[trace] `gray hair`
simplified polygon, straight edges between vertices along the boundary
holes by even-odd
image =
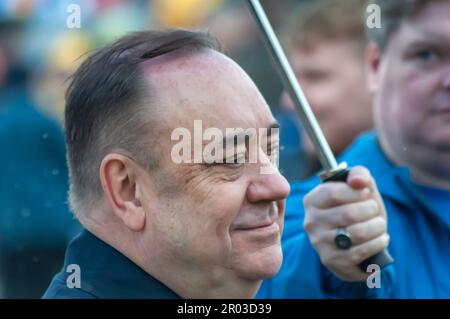
[[[158,122],[151,113],[151,88],[140,67],[141,63],[158,56],[178,50],[182,52],[199,52],[206,49],[211,49],[221,52],[220,43],[208,33],[175,29],[161,31],[148,31],[132,33],[96,51],[85,60],[74,74],[66,95],[65,124],[70,183],[69,200],[72,209],[77,216],[91,209],[104,197],[99,176],[99,168],[103,159],[108,153],[117,152],[130,157],[146,169],[151,170],[158,167],[158,157],[150,151],[157,142],[159,136],[155,133]]]

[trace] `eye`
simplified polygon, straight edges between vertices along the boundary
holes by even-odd
[[[243,154],[238,154],[232,157],[224,158],[222,160],[213,162],[211,163],[205,163],[206,168],[207,167],[214,167],[221,168],[219,167],[228,168],[239,168],[244,166],[246,158],[245,157],[245,153]]]
[[[245,162],[245,155],[238,155],[233,158],[224,160],[224,165],[231,168],[238,168],[243,166]]]
[[[223,165],[227,166],[225,167],[234,168],[238,168],[242,167],[244,163],[227,163]]]
[[[431,61],[437,57],[437,54],[432,50],[425,49],[419,51],[415,54],[415,58],[423,62],[427,62]]]
[[[267,150],[267,155],[271,156],[275,154],[275,155],[279,153],[279,150],[280,148],[278,143],[271,143],[267,146],[269,146]]]

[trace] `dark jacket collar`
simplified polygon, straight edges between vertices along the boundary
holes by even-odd
[[[148,274],[124,255],[86,230],[83,230],[69,245],[66,254],[64,270],[70,264],[76,264],[80,266],[81,274],[81,289],[99,298],[179,298],[174,292],[157,280]]]

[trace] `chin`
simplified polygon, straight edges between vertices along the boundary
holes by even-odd
[[[238,264],[238,271],[241,277],[245,278],[249,280],[262,280],[270,278],[276,275],[279,271],[281,267],[283,259],[282,249],[280,244],[276,244],[264,248],[252,253],[248,253],[243,257],[241,259]]]

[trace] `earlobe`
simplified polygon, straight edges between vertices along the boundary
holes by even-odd
[[[144,229],[145,223],[145,213],[144,209],[141,205],[137,206],[136,205],[135,201],[131,202],[129,202],[125,204],[129,206],[128,208],[125,212],[122,218],[123,221],[126,226],[131,230],[135,232],[138,232]]]
[[[143,229],[145,225],[145,212],[141,202],[136,179],[135,166],[131,159],[123,155],[114,153],[109,153],[102,161],[100,168],[100,178],[104,194],[109,207],[114,215],[120,219],[126,227],[134,231],[139,231]]]
[[[366,65],[368,70],[367,75],[367,83],[370,93],[374,93],[378,91],[378,84],[380,61],[380,53],[378,47],[375,43],[370,43],[366,49]]]

